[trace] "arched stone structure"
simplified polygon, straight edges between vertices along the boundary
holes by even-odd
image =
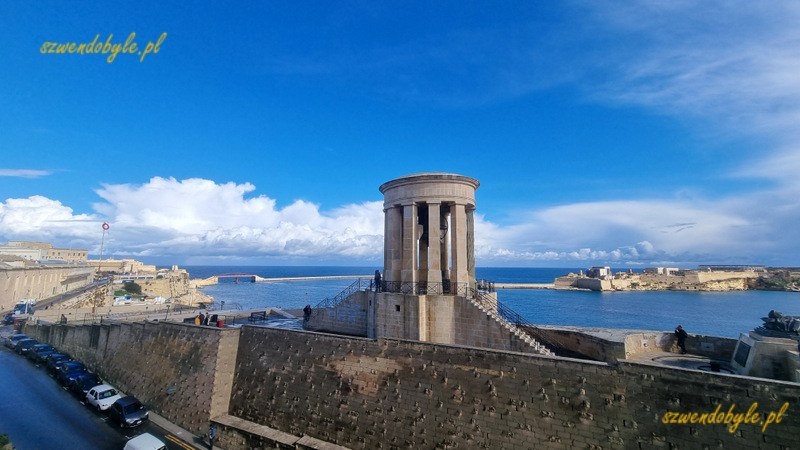
[[[385,227],[384,240],[384,280],[390,285],[442,284],[445,293],[458,286],[475,286],[474,231],[475,192],[480,183],[476,179],[456,174],[432,172],[404,176],[385,183],[379,188],[384,197]]]

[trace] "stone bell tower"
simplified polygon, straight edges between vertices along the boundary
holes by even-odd
[[[451,173],[431,172],[404,176],[385,183],[379,188],[384,197],[385,226],[384,243],[384,274],[380,284],[369,283],[369,289],[362,289],[361,281],[354,283],[358,290],[345,289],[335,303],[318,305],[316,313],[304,323],[304,329],[345,334],[376,339],[387,338],[545,354],[551,353],[524,330],[503,316],[510,311],[500,310],[496,293],[476,284],[474,245],[474,229],[475,193],[480,183],[472,178]]]
[[[455,293],[462,289],[475,286],[474,229],[475,193],[480,183],[473,178],[449,173],[431,172],[404,176],[385,183],[379,188],[384,197],[385,226],[384,241],[384,279],[390,291],[416,292],[420,287],[432,294]]]

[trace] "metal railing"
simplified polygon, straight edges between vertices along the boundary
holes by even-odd
[[[382,281],[380,288],[380,292],[398,293],[417,295],[452,295],[467,296],[472,288],[469,283],[453,283],[448,281],[438,282],[413,282],[391,281]]]
[[[312,310],[308,320],[312,319],[323,310],[328,308],[332,308],[336,306],[353,293],[368,288],[373,288],[373,281],[360,278],[354,282],[339,293],[333,297],[328,297],[319,302]]]
[[[523,316],[488,294],[494,291],[494,282],[480,280],[475,286],[468,283],[452,283],[448,281],[438,282],[418,282],[382,281],[377,292],[397,293],[415,295],[454,295],[471,298],[488,310],[495,311],[498,316],[518,328],[534,340],[538,340],[549,347],[553,348],[552,343],[533,336],[522,327],[531,324]],[[312,310],[308,320],[312,319],[324,309],[335,307],[345,299],[355,292],[367,289],[371,290],[375,289],[374,281],[360,278],[334,297],[326,298],[317,304]]]

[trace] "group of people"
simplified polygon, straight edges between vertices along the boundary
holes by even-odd
[[[219,319],[218,314],[205,314],[201,311],[195,318],[195,325],[216,326],[221,328],[223,325],[223,321]]]

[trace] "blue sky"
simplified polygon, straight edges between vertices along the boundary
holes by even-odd
[[[479,266],[691,266],[705,263],[796,265],[799,245],[794,234],[800,217],[800,153],[796,145],[800,112],[800,6],[792,2],[370,2],[221,2],[194,7],[181,2],[128,2],[100,8],[93,4],[14,1],[0,2],[0,215],[0,240],[42,240],[99,253],[102,222],[110,223],[105,254],[167,264],[374,264],[382,261],[381,183],[411,173],[442,170],[480,179],[476,243]],[[87,43],[96,38],[122,44],[132,32],[140,48],[167,32],[158,53],[146,56],[120,54],[109,64],[105,55],[41,54],[44,42]]]

